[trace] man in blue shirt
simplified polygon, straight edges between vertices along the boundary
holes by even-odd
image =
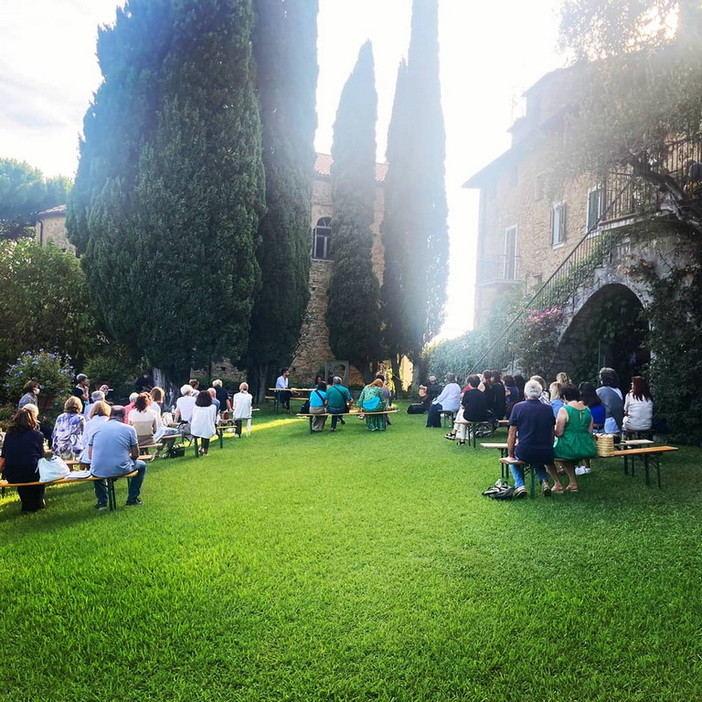
[[[333,415],[331,421],[331,432],[336,430],[337,421],[345,423],[343,417],[337,415],[348,413],[349,408],[353,401],[350,393],[348,389],[342,385],[342,379],[338,376],[333,377],[333,383],[327,390],[327,413]]]
[[[553,449],[555,419],[550,405],[541,403],[539,399],[543,390],[537,381],[528,381],[524,389],[525,401],[516,404],[513,408],[509,421],[510,425],[508,437],[508,455],[510,459],[515,459],[529,464],[538,477],[544,496],[551,496],[551,491],[546,473],[545,466],[553,463],[554,456]],[[524,470],[522,466],[511,464],[510,468],[515,484],[513,497],[517,498],[526,496],[526,489],[524,483]]]
[[[110,418],[91,438],[89,446],[89,454],[91,458],[91,475],[102,478],[110,478],[122,476],[136,470],[137,474],[130,482],[127,506],[141,505],[140,490],[144,479],[146,464],[138,459],[139,453],[137,435],[134,427],[123,423],[124,417],[124,406],[113,406]],[[101,480],[94,483],[97,502],[96,509],[101,510],[107,508],[107,487]]]

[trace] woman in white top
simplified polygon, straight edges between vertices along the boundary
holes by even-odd
[[[217,412],[211,396],[207,391],[198,393],[192,416],[190,432],[193,437],[200,440],[201,445],[199,451],[199,455],[203,456],[208,455],[209,444],[212,437],[216,435],[216,424]]]
[[[248,392],[248,383],[242,382],[239,387],[239,392],[233,396],[232,407],[233,418],[235,422],[235,435],[240,438],[242,430],[242,424],[243,420],[247,420],[247,437],[250,436],[251,430],[252,404],[252,397]]]
[[[151,396],[147,393],[141,393],[135,401],[134,408],[130,412],[128,418],[128,423],[135,428],[137,435],[139,446],[149,445],[155,443],[155,437],[158,426],[156,415],[150,408],[152,404]]]
[[[440,394],[432,403],[429,408],[426,427],[441,427],[441,411],[456,413],[461,405],[461,388],[456,382],[456,376],[451,373],[446,373],[446,384]]]
[[[111,407],[104,401],[97,401],[92,404],[89,414],[89,418],[85,425],[84,434],[84,444],[85,448],[78,459],[82,469],[88,469],[92,463],[89,454],[89,445],[95,433],[106,424],[109,419],[111,412]]]
[[[632,377],[631,390],[626,396],[624,403],[624,412],[623,427],[626,432],[650,431],[652,425],[653,407],[653,402],[648,383],[643,377],[639,376]]]

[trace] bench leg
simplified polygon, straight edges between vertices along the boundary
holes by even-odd
[[[220,448],[223,449],[223,429],[219,429],[217,433],[218,433]]]
[[[117,509],[116,503],[115,484],[115,480],[111,478],[106,479],[107,487],[108,499],[108,503],[109,511],[113,511]]]

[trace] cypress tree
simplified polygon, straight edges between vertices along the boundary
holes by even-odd
[[[260,222],[257,257],[261,270],[261,285],[253,310],[249,347],[246,362],[259,395],[263,395],[271,368],[289,365],[298,338],[309,298],[311,184],[315,154],[313,143],[316,126],[315,96],[317,76],[316,37],[317,0],[255,0],[256,25],[253,42],[262,125],[263,161],[266,179],[266,214]]]
[[[409,236],[408,212],[406,208],[409,198],[406,175],[412,155],[410,110],[407,104],[407,63],[403,60],[399,65],[392,113],[388,133],[386,156],[388,167],[384,183],[384,215],[382,227],[382,235],[384,250],[384,271],[381,295],[384,342],[392,364],[393,378],[399,381],[400,375],[399,370],[401,357],[408,349],[408,339],[404,322],[404,305],[408,257],[413,254],[406,246]]]
[[[388,219],[386,228],[392,255],[385,257],[391,267],[383,278],[388,279],[394,265],[401,268],[396,275],[401,284],[400,293],[386,288],[386,323],[393,339],[401,339],[402,352],[408,355],[415,366],[415,377],[423,374],[423,348],[439,330],[443,322],[448,274],[448,248],[447,207],[444,182],[445,134],[440,92],[438,40],[438,0],[413,0],[412,25],[406,77],[399,77],[393,120],[393,133],[389,135],[388,149],[390,198],[387,211]],[[402,248],[407,255],[400,257],[396,252]],[[403,237],[402,241],[392,241],[393,237]],[[399,300],[403,313],[398,316]]]
[[[165,0],[131,0],[118,15],[115,26],[99,35],[98,54],[105,79],[87,115],[75,196],[72,200],[69,232],[83,254],[85,270],[110,333],[142,354],[154,365],[180,377],[194,365],[207,363],[214,357],[238,358],[246,348],[254,290],[260,273],[255,254],[259,214],[263,211],[263,177],[258,106],[255,91],[251,39],[253,20],[251,0],[189,0],[174,4]]]
[[[373,239],[371,228],[374,217],[377,96],[374,79],[374,63],[371,43],[367,42],[361,48],[357,62],[343,89],[334,126],[331,175],[334,216],[332,223],[332,234],[334,263],[330,281],[328,306],[326,318],[331,348],[337,358],[346,358],[361,371],[366,379],[370,376],[371,364],[381,358],[379,295],[379,282],[373,270],[371,254]]]

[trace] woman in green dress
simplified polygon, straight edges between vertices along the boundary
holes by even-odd
[[[589,408],[581,401],[579,391],[575,386],[567,385],[562,388],[561,397],[565,401],[565,405],[559,409],[556,419],[555,434],[558,439],[554,449],[555,462],[563,467],[569,479],[569,485],[564,488],[554,467],[550,466],[547,470],[554,481],[553,494],[561,494],[565,491],[574,492],[578,491],[575,467],[582,459],[594,457],[596,453],[596,447],[593,435],[593,421]]]
[[[385,401],[383,395],[383,381],[377,377],[373,382],[363,388],[357,404],[362,412],[375,412],[384,411],[386,407]],[[365,417],[367,428],[371,431],[384,431],[386,427],[386,415],[370,414],[366,414]]]

